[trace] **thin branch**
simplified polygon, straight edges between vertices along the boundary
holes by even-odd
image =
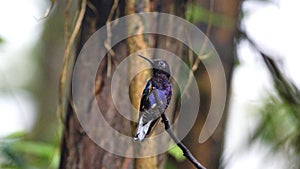
[[[107,77],[109,77],[111,76],[112,64],[112,58],[115,57],[115,53],[112,48],[111,45],[111,35],[112,37],[111,28],[111,23],[110,23],[112,19],[114,13],[115,13],[119,3],[119,0],[114,0],[114,2],[110,11],[108,18],[106,22],[107,32],[107,38],[104,43],[105,48],[108,50],[108,54],[107,67]]]
[[[65,17],[64,28],[64,32],[65,46],[66,46],[68,42],[67,40],[69,39],[70,35],[69,27],[70,23],[69,25],[70,17],[70,12],[71,0],[66,0],[65,5]]]
[[[204,40],[203,44],[200,50],[199,54],[196,59],[192,67],[192,71],[195,72],[198,68],[199,64],[201,60],[201,57],[202,53],[206,47],[208,42],[208,38],[210,34],[212,25],[211,22],[212,24],[212,17],[214,5],[214,0],[210,0],[210,5],[209,12],[210,10],[209,16],[207,28],[205,33],[206,37]]]
[[[197,57],[194,62],[195,63],[191,63],[191,68],[192,72],[189,73],[189,76],[185,87],[183,91],[183,95],[184,93],[185,95],[188,88],[191,84],[193,77],[193,75],[198,68],[200,63],[201,59],[206,58],[207,54],[205,54],[203,58],[202,54],[207,45],[209,39],[208,38],[210,34],[212,25],[212,17],[214,6],[214,0],[210,0],[210,5],[209,12],[210,10],[208,23],[205,34],[206,36],[204,40],[203,44]],[[192,60],[190,59],[189,59],[190,61]]]
[[[91,32],[96,32],[97,28],[97,22],[99,17],[99,13],[97,9],[93,4],[93,3],[90,2],[92,1],[88,1],[87,3],[87,7],[93,12],[95,16],[91,21]]]
[[[70,57],[71,50],[74,43],[76,37],[80,29],[83,18],[86,10],[87,0],[82,0],[80,12],[73,30],[69,39],[68,40],[65,50],[64,55],[63,62],[63,66],[62,71],[60,76],[59,87],[59,97],[57,109],[57,113],[62,122],[63,120],[63,113],[65,110],[66,98],[67,92],[68,94],[66,87],[67,75],[69,68],[70,65],[71,67],[71,63],[70,62],[72,61]],[[64,125],[64,121],[62,124]]]
[[[156,103],[159,108],[160,114],[161,112],[162,122],[164,123],[166,132],[169,134],[172,139],[178,146],[183,152],[183,155],[198,169],[206,169],[192,154],[189,150],[177,137],[172,130],[170,126],[170,125],[169,121],[164,112],[164,110],[162,110],[161,103],[159,100],[158,95],[156,88],[153,89],[153,90]]]

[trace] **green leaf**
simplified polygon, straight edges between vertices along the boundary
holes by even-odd
[[[50,163],[50,167],[53,168],[58,168],[60,160],[60,151],[58,150],[56,151],[55,151],[51,161]]]
[[[235,20],[232,18],[228,16],[222,15],[217,13],[211,12],[207,9],[199,5],[193,3],[189,3],[187,7],[187,10],[185,18],[189,21],[193,23],[203,22],[207,24],[211,24],[213,26],[220,27],[228,29],[232,29],[235,28]]]
[[[12,133],[8,135],[3,139],[16,139],[24,137],[26,134],[26,132],[24,131],[20,131]]]
[[[18,141],[14,143],[12,143],[12,149],[17,152],[21,153],[25,153],[38,156],[39,157],[51,159],[53,156],[55,151],[55,147],[53,145],[49,144],[36,142],[26,141]]]
[[[177,145],[173,147],[168,150],[168,153],[172,156],[178,161],[180,162],[185,160],[186,158],[183,154],[182,150],[181,150]]]

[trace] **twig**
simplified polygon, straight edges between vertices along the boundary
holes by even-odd
[[[91,1],[88,1],[87,3],[87,7],[93,12],[95,16],[91,21],[91,32],[96,32],[97,30],[97,22],[99,18],[99,13],[97,9]]]
[[[87,0],[82,0],[80,12],[73,30],[66,46],[64,54],[63,62],[63,66],[62,71],[60,76],[59,87],[59,98],[58,102],[57,111],[58,116],[61,120],[64,126],[63,113],[65,110],[66,98],[68,93],[66,87],[67,76],[69,68],[70,65],[71,67],[71,63],[70,62],[72,61],[70,57],[71,49],[74,43],[76,37],[80,29],[81,24],[85,13],[86,8]]]
[[[112,64],[112,57],[115,57],[115,53],[112,48],[111,45],[111,38],[112,34],[111,29],[111,23],[110,23],[112,19],[113,15],[115,12],[118,6],[119,0],[114,0],[114,2],[109,14],[108,18],[106,22],[107,32],[107,38],[104,43],[105,48],[108,50],[108,54],[107,67],[107,77],[109,77],[111,76]]]
[[[170,125],[169,121],[164,112],[164,110],[162,110],[161,103],[159,100],[158,95],[156,88],[153,89],[153,90],[156,103],[159,108],[160,114],[161,112],[162,122],[164,123],[165,127],[165,129],[172,139],[179,147],[183,152],[183,155],[198,169],[206,169],[192,154],[189,150],[177,137],[172,130],[170,126]]]
[[[64,30],[64,34],[65,44],[63,45],[67,46],[68,41],[70,37],[69,25],[71,24],[69,24],[70,18],[70,12],[71,0],[66,0],[65,3],[65,15]]]
[[[189,76],[184,89],[183,91],[183,95],[184,93],[185,95],[188,88],[191,84],[193,77],[193,73],[198,69],[201,59],[202,59],[206,58],[202,56],[202,54],[207,45],[209,39],[208,38],[210,34],[212,25],[212,16],[214,5],[214,0],[210,0],[210,5],[209,9],[210,13],[209,14],[208,23],[205,34],[206,36],[204,40],[203,45],[202,45],[198,55],[194,62],[195,63],[190,63],[192,73],[191,71],[189,74]],[[190,61],[193,59],[189,59]],[[189,55],[191,55],[190,52]]]

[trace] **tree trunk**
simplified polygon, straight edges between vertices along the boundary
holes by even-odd
[[[133,168],[133,159],[118,156],[104,150],[92,141],[85,132],[80,124],[71,104],[69,104],[66,114],[65,121],[65,125],[63,137],[60,167],[61,169],[90,168],[88,169],[97,168],[119,168],[128,169]],[[90,0],[87,4],[82,24],[76,53],[79,54],[79,52],[85,43],[95,31],[105,25],[111,10],[114,1],[102,0]],[[103,114],[107,118],[107,122],[111,124],[113,128],[122,129],[127,135],[131,135],[131,127],[130,122],[125,121],[125,119],[121,117],[113,107],[111,97],[107,97],[107,99],[99,101],[99,105],[103,108],[103,112],[109,111],[110,114]],[[107,77],[107,65],[103,63],[107,63],[107,59],[99,66],[96,82],[97,84],[96,94],[97,99],[101,96],[111,96],[110,86],[111,84],[111,77]],[[115,62],[119,63],[126,56],[127,52],[124,42],[122,42],[113,48],[121,55],[116,56]],[[120,13],[120,16],[124,15],[124,3],[122,0],[119,4],[118,9]],[[89,70],[81,70],[81,73],[86,73],[87,75],[82,77],[82,83],[86,81],[85,77],[89,74]],[[90,120],[90,123],[94,123],[95,128],[100,125],[95,121]],[[111,71],[115,71],[115,67],[112,63]],[[86,64],[90,64],[91,60],[86,60]]]
[[[94,168],[108,168],[106,169],[117,168],[127,169],[136,168],[148,169],[159,168],[164,168],[166,154],[147,158],[129,158],[116,155],[106,151],[92,141],[80,124],[72,104],[72,99],[70,99],[65,118],[65,125],[61,150],[60,169]],[[126,56],[131,54],[136,51],[150,47],[155,47],[157,39],[153,34],[148,36],[137,36],[128,38],[126,41],[122,41],[113,47],[113,53],[109,53],[107,57],[101,62],[98,69],[96,81],[96,96],[98,104],[105,118],[111,127],[128,136],[133,136],[133,129],[135,125],[128,120],[121,116],[114,106],[111,96],[111,86],[112,74],[116,69],[119,64]],[[183,16],[185,11],[176,8],[182,8],[184,3],[176,2],[170,2],[169,9],[165,8],[164,3],[154,1],[150,3],[149,1],[126,1],[90,0],[87,4],[86,10],[81,27],[80,35],[76,55],[81,50],[84,44],[91,36],[94,32],[106,24],[115,2],[119,3],[113,14],[113,18],[117,18],[129,14],[146,11],[156,11],[163,6],[162,8],[165,12],[174,13],[180,13],[180,16]],[[147,76],[148,73],[140,74],[131,82],[130,89],[130,96],[133,106],[138,107],[142,90],[149,75]],[[101,131],[100,124],[95,120],[96,115],[92,114],[88,125],[93,126],[94,132]],[[78,73],[83,74],[81,81],[84,83],[88,80],[84,79],[90,74],[89,70],[82,69]],[[93,61],[86,59],[84,64],[89,65]],[[125,93],[120,91],[119,96],[121,100]],[[132,30],[129,22],[128,31]],[[119,145],[111,145],[117,149]],[[111,144],[108,141],[103,144]],[[104,134],[99,137],[106,137]],[[138,63],[138,60],[133,61]],[[143,39],[146,38],[147,42]],[[107,139],[102,140],[107,141]]]
[[[88,136],[80,124],[72,106],[72,99],[70,99],[65,118],[65,125],[63,137],[60,169],[85,168],[120,168],[124,169],[139,168],[146,169],[163,168],[166,160],[166,154],[145,158],[131,158],[119,156],[106,151],[93,142]],[[181,43],[169,37],[158,35],[138,35],[120,42],[113,47],[113,53],[109,53],[101,63],[98,69],[96,81],[96,98],[104,117],[111,127],[128,136],[133,136],[135,124],[121,116],[115,107],[111,95],[111,86],[112,74],[120,63],[129,55],[140,50],[151,47],[164,49],[182,57],[186,56],[187,48]],[[129,1],[89,0],[81,27],[80,35],[76,55],[81,50],[84,44],[94,32],[106,24],[106,22],[122,16],[140,12],[154,11],[168,13],[182,17],[184,17],[187,6],[187,1],[167,1],[132,0]],[[203,144],[198,143],[199,134],[205,121],[210,103],[210,83],[203,64],[195,73],[201,93],[201,105],[196,123],[184,141],[191,151],[206,167],[211,169],[219,167],[219,161],[222,149],[224,127],[226,116],[225,112],[222,120],[213,137]],[[227,80],[227,90],[229,87],[233,64],[233,48],[234,28],[226,28],[212,27],[209,36],[216,48],[220,56],[224,66]],[[130,98],[134,107],[138,108],[142,90],[150,73],[146,72],[142,72],[133,79],[130,84]],[[235,0],[231,2],[216,1],[212,7],[213,11],[230,17],[236,22],[239,4],[239,0]],[[92,114],[89,122],[93,127],[93,132],[101,131],[100,124],[92,117],[96,116]],[[89,74],[89,70],[82,69],[79,73],[83,74],[81,81],[85,84],[86,78]],[[187,161],[176,165],[182,168],[195,168]],[[114,9],[116,1],[119,4],[113,13],[113,17],[109,18],[111,10]],[[201,4],[208,7],[213,1],[208,2],[200,0]],[[124,96],[124,91],[117,91],[121,101]],[[128,32],[134,31],[129,22],[126,28]],[[202,32],[207,32],[207,25],[199,24],[200,28],[206,27]],[[132,64],[143,64],[137,58]],[[84,60],[86,65],[91,64],[92,60]],[[175,103],[178,96],[176,93],[172,98]],[[157,143],[148,144],[154,149]],[[111,144],[105,139],[101,140],[106,144]],[[163,126],[159,125],[157,131],[162,130]],[[118,148],[118,144],[112,144],[113,148]],[[132,116],[137,116],[136,112],[132,111]],[[172,20],[168,23],[172,28]],[[99,139],[105,137],[107,135],[101,135]],[[168,117],[176,117],[169,114]],[[150,55],[155,57],[155,53]],[[139,22],[139,20],[135,20],[134,22]],[[142,24],[140,28],[144,28]],[[143,146],[140,150],[144,150]]]

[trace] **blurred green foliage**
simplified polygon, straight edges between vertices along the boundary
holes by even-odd
[[[43,168],[54,169],[58,167],[59,163],[59,149],[52,144],[41,142],[30,141],[26,139],[26,132],[15,132],[4,138],[0,139],[0,169],[28,169]]]
[[[276,62],[272,59],[270,59],[274,57],[267,56],[265,53],[261,52],[260,53],[270,73],[274,83],[273,82],[276,94],[270,95],[265,104],[265,105],[260,108],[260,114],[261,120],[252,137],[252,143],[256,140],[262,140],[262,142],[271,147],[273,151],[284,153],[290,161],[293,161],[293,168],[297,165],[296,169],[300,167],[300,124],[300,94],[299,90],[278,67]]]
[[[286,102],[279,98],[274,96],[272,96],[266,100],[268,100],[266,104],[260,109],[261,120],[257,128],[255,133],[252,138],[253,140],[258,139],[262,140],[268,144],[272,143],[274,150],[284,149],[282,150],[290,149],[296,151],[300,153],[300,131],[299,133],[300,127],[300,106],[298,105],[291,104],[288,102]]]
[[[181,162],[185,160],[186,158],[183,154],[182,150],[176,145],[174,145],[176,146],[172,145],[169,147],[168,154],[172,157],[176,160],[176,161]],[[175,169],[179,168],[170,160],[170,157],[166,162],[165,169]]]
[[[177,169],[178,167],[169,160],[166,161],[165,169]]]
[[[185,18],[189,21],[193,23],[203,22],[203,23],[207,24],[211,24],[212,26],[224,28],[229,29],[234,29],[235,27],[235,23],[234,19],[228,16],[212,12],[205,8],[201,6],[194,3],[188,3],[186,14]]]
[[[30,57],[21,59],[18,61],[22,63],[26,60],[25,65],[31,64],[34,65],[34,72],[26,71],[26,75],[33,77],[20,89],[29,93],[35,98],[37,111],[35,123],[30,132],[16,132],[4,137],[0,137],[0,169],[6,169],[10,168],[21,169],[54,169],[58,168],[60,155],[59,142],[62,131],[61,125],[55,113],[57,100],[57,80],[59,76],[64,46],[64,17],[62,17],[65,11],[65,6],[63,2],[59,1],[51,0],[49,7],[41,18],[36,18],[37,20],[42,21],[43,26],[34,28],[39,32],[40,28],[42,32],[38,41],[33,44],[26,44],[26,51]],[[0,36],[0,38],[0,46],[7,41]],[[34,35],[39,35],[39,33],[34,33]],[[26,115],[25,110],[23,115]],[[12,91],[16,89],[13,87]],[[12,88],[8,86],[7,88]]]
[[[4,43],[4,40],[1,36],[0,39],[0,44]]]
[[[171,148],[169,148],[168,153],[172,156],[178,161],[181,162],[185,160],[186,158],[183,154],[182,150],[176,145],[177,146],[175,146]]]

